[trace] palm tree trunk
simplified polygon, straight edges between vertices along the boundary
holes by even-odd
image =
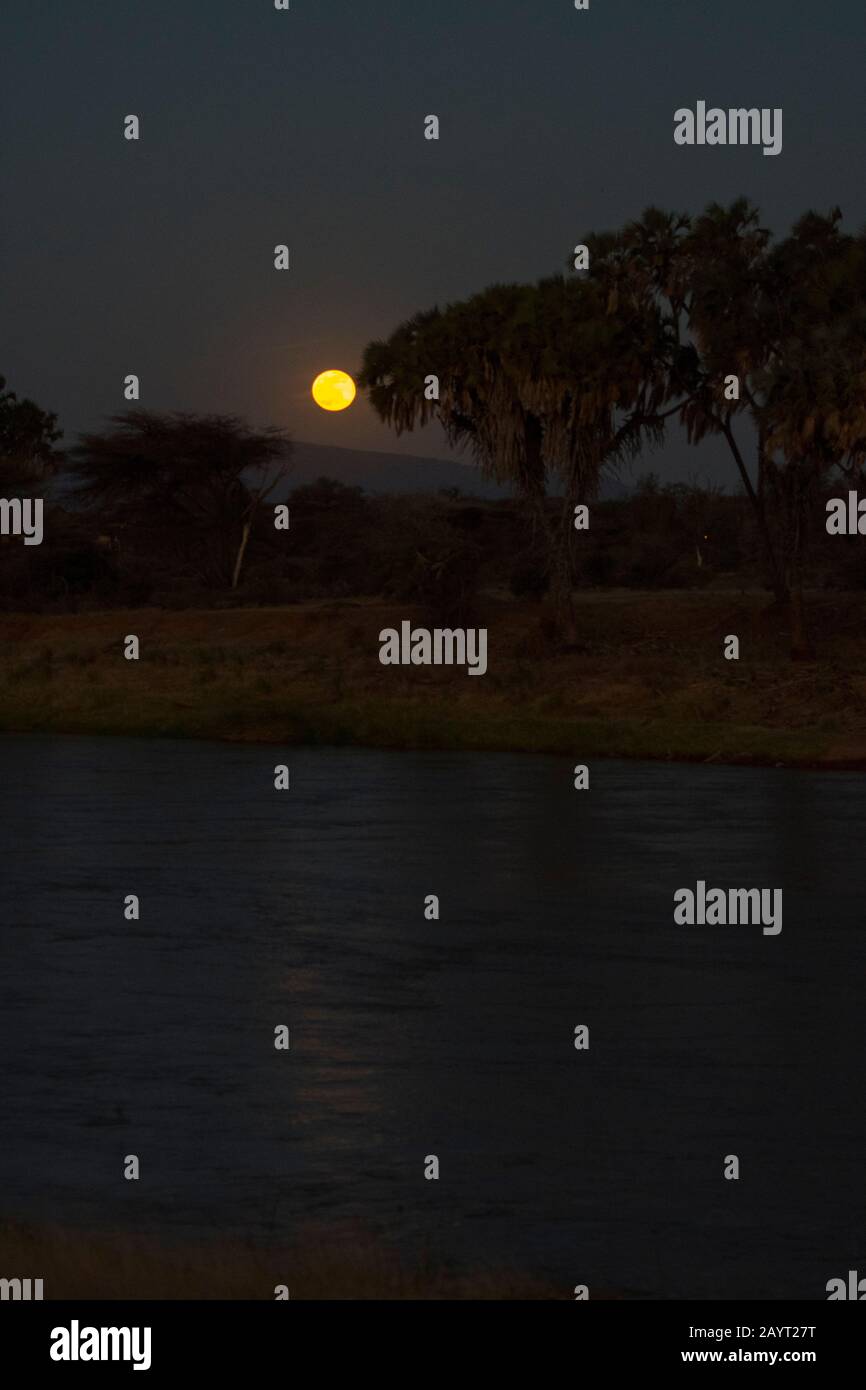
[[[790,622],[791,660],[812,661],[815,657],[814,648],[806,622],[803,592],[803,565],[805,546],[804,528],[805,524],[805,497],[801,491],[799,476],[795,474],[793,481],[793,495],[791,501],[791,515],[792,535],[790,572],[791,585]]]
[[[570,538],[562,533],[562,527],[552,524],[547,507],[545,463],[543,449],[543,433],[540,420],[535,415],[527,415],[524,428],[524,466],[518,478],[518,491],[531,507],[534,524],[541,533],[547,554],[546,566],[554,612],[554,622],[561,636],[570,643],[576,639],[576,628],[571,593],[570,554]],[[569,518],[563,517],[566,525]]]
[[[578,637],[576,617],[573,598],[572,550],[575,495],[571,490],[567,490],[563,505],[558,534],[555,539],[555,554],[554,602],[557,625],[566,643],[574,646]]]
[[[770,572],[772,589],[778,602],[787,608],[791,602],[791,592],[777,557],[766,515],[763,492],[756,493],[734,436],[729,422],[724,422],[723,432],[734,457],[746,492],[754,511]],[[763,444],[759,448],[759,467],[763,457]]]

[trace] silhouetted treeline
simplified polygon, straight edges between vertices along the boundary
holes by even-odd
[[[211,564],[192,534],[168,515],[150,526],[125,522],[113,513],[53,506],[47,510],[43,545],[25,548],[17,537],[0,538],[0,603],[6,611],[74,610],[146,606],[177,608],[272,605],[378,596],[426,605],[441,619],[455,622],[470,615],[478,595],[542,602],[550,582],[544,547],[536,524],[519,501],[481,501],[452,492],[420,497],[374,496],[323,478],[289,494],[290,530],[276,531],[272,505],[258,508],[241,581],[232,589],[230,567]],[[749,500],[693,485],[665,485],[647,474],[627,498],[593,503],[589,530],[581,533],[574,549],[573,580],[575,587],[680,588],[716,587],[757,588],[767,583]],[[861,538],[827,537],[820,504],[807,581],[811,587],[845,590],[866,588],[866,560]]]

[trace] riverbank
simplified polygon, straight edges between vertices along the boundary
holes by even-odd
[[[274,1300],[278,1285],[287,1288],[291,1301],[370,1300],[535,1300],[566,1299],[570,1293],[529,1276],[483,1269],[459,1273],[425,1259],[409,1269],[394,1252],[363,1233],[331,1233],[327,1238],[304,1236],[290,1245],[217,1239],[196,1245],[170,1244],[152,1237],[121,1232],[98,1232],[7,1222],[0,1224],[0,1252],[4,1277],[42,1278],[44,1300]]]
[[[579,643],[565,652],[546,632],[543,610],[534,604],[487,600],[472,621],[488,628],[488,672],[472,678],[461,668],[382,667],[378,659],[380,630],[408,619],[419,625],[436,625],[421,609],[371,600],[246,609],[0,615],[0,727],[3,731],[174,736],[296,744],[564,753],[580,762],[600,756],[866,769],[866,595],[831,593],[809,599],[819,658],[814,664],[790,662],[785,620],[768,608],[765,594],[639,591],[588,591],[577,598]],[[123,638],[138,635],[142,656],[138,662],[123,659]],[[740,637],[740,661],[723,659],[724,639],[731,633]]]

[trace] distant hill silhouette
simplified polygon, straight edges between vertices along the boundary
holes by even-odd
[[[464,493],[487,498],[508,497],[511,491],[482,478],[479,470],[470,464],[428,457],[352,449],[295,441],[291,472],[287,482],[287,491],[322,477],[334,479],[346,485],[360,487],[369,493],[392,494],[412,494],[436,492],[442,488],[458,487]]]
[[[286,480],[269,498],[270,502],[279,501],[297,487],[326,477],[350,486],[361,487],[366,493],[396,495],[436,493],[441,489],[457,487],[464,495],[487,499],[499,499],[511,496],[511,490],[483,478],[478,468],[469,463],[421,456],[392,454],[386,452],[354,450],[295,440],[291,471]],[[53,495],[64,505],[74,507],[72,480],[62,473],[54,482]],[[601,498],[608,500],[626,496],[629,490],[613,480],[602,485]]]
[[[466,495],[492,499],[508,497],[512,491],[482,477],[478,469],[469,463],[419,456],[355,450],[295,441],[292,469],[284,487],[284,493],[322,477],[334,479],[348,486],[357,486],[370,493],[389,494],[435,493],[441,489],[457,487]],[[624,496],[627,490],[615,483],[607,483],[601,495],[606,498]]]

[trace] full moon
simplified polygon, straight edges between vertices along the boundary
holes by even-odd
[[[352,404],[356,394],[355,384],[350,375],[340,370],[328,370],[318,375],[312,385],[312,395],[318,406],[325,410],[335,412],[344,410]]]

